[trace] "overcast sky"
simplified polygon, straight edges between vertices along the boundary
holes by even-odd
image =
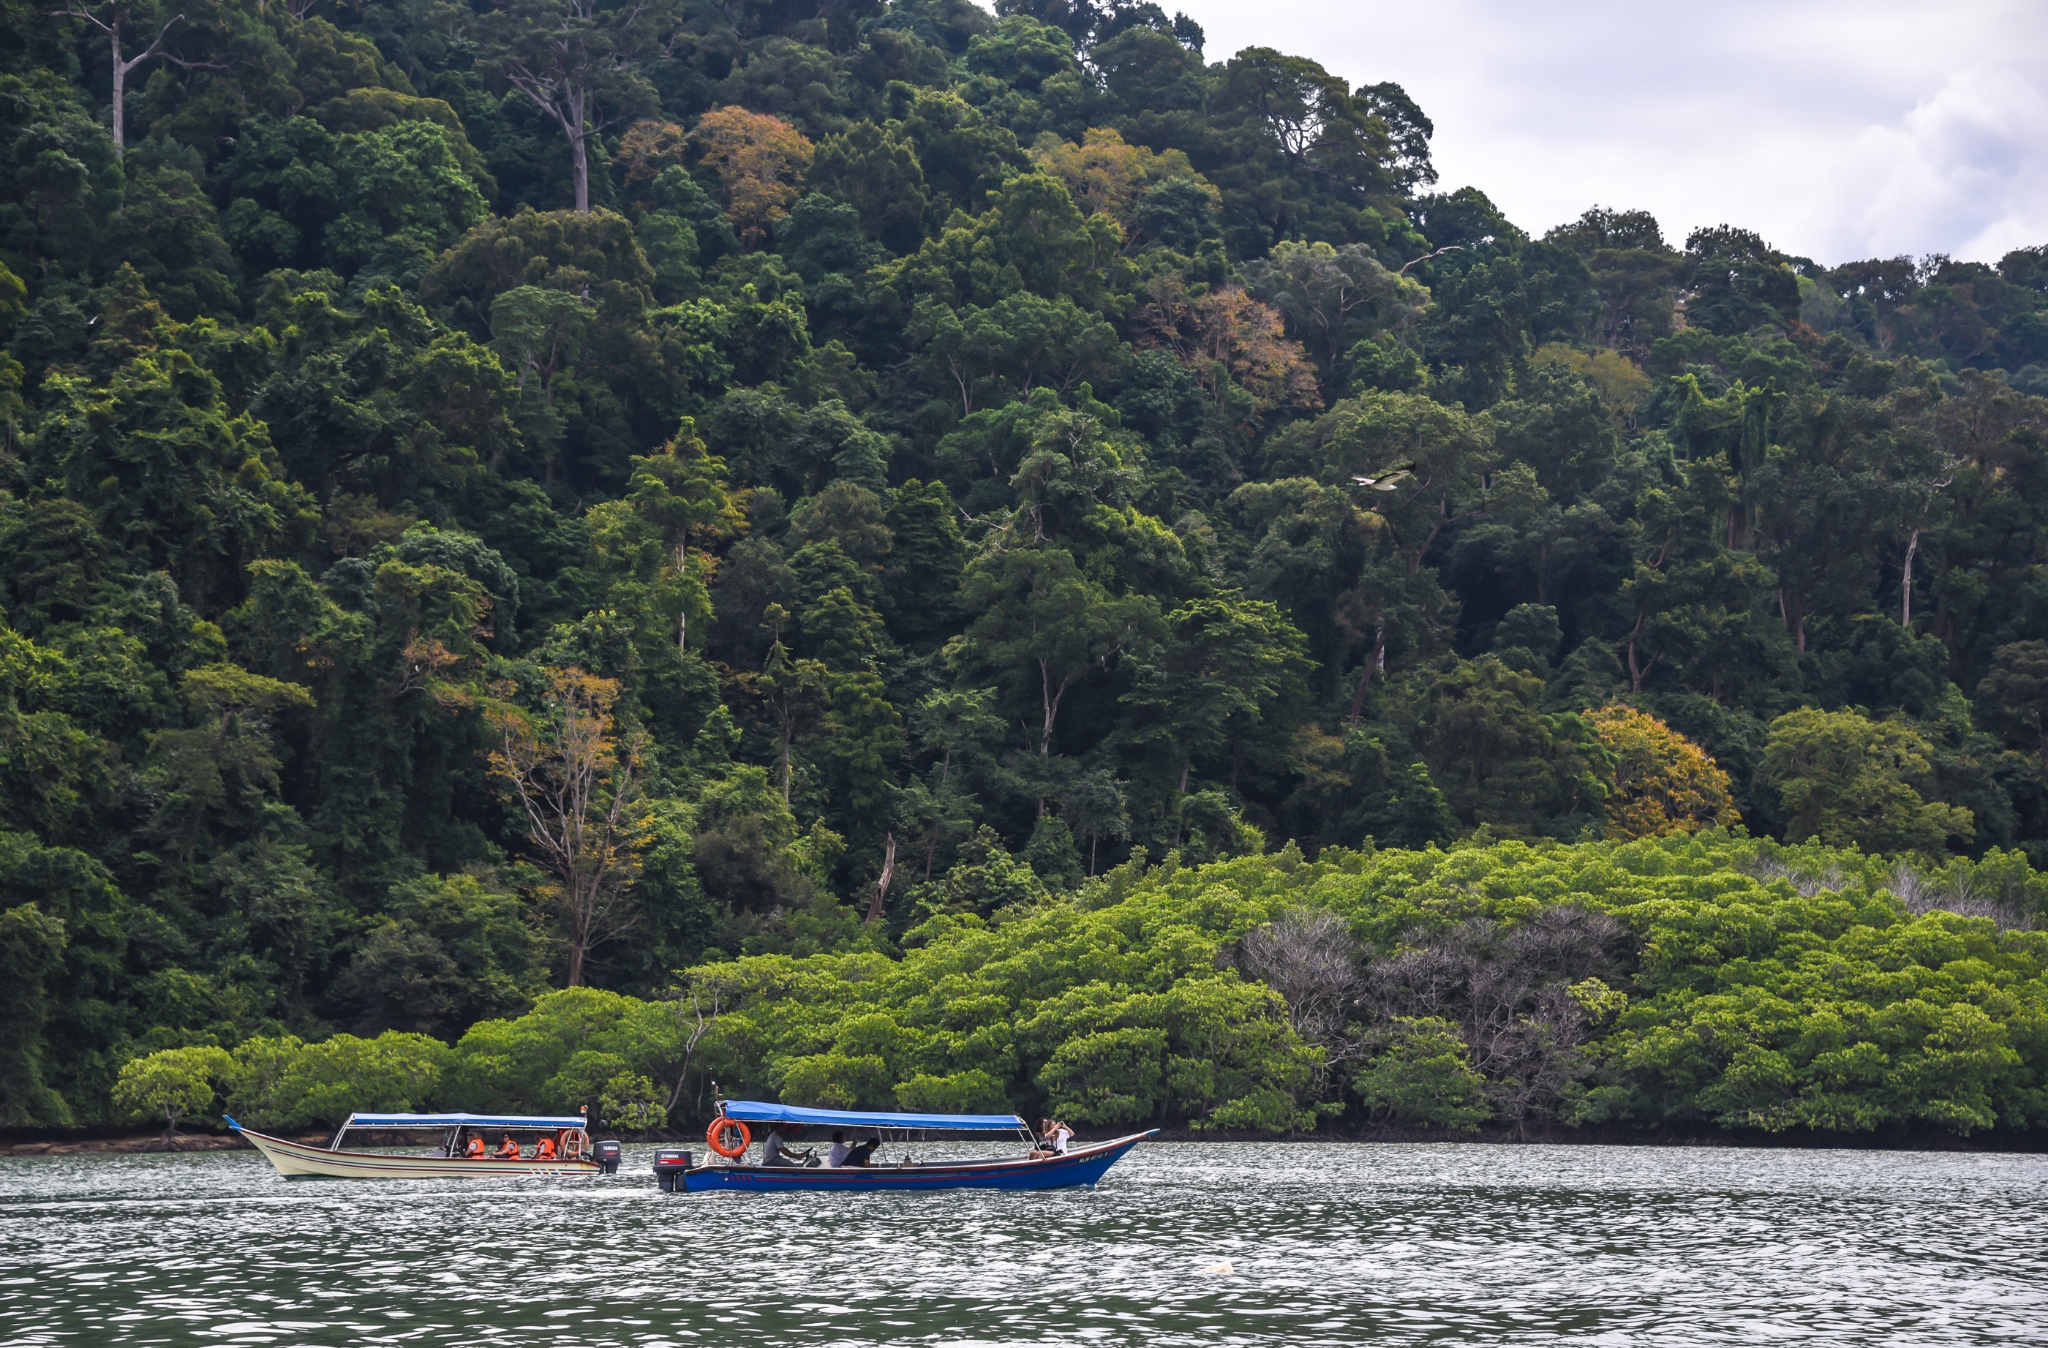
[[[1161,0],[1204,25],[1211,62],[1254,44],[1314,58],[1355,85],[1391,79],[1403,85],[1435,122],[1434,154],[1443,190],[1478,185],[1520,226],[1536,235],[1594,205],[1652,210],[1675,245],[1694,227],[1725,222],[1755,229],[1776,247],[1830,264],[1864,257],[1937,252],[1992,262],[2010,248],[2048,243],[2048,0],[1529,0]]]

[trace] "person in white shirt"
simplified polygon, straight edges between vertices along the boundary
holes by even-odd
[[[851,1149],[842,1131],[835,1130],[831,1136],[831,1144],[826,1162],[827,1167],[837,1168],[843,1165]]]
[[[1072,1129],[1063,1122],[1046,1117],[1041,1119],[1037,1131],[1038,1138],[1030,1155],[1030,1159],[1043,1159],[1066,1154],[1067,1145],[1072,1136]]]
[[[763,1155],[759,1165],[764,1166],[800,1166],[812,1160],[813,1155],[810,1151],[798,1152],[790,1149],[783,1133],[783,1127],[788,1126],[795,1132],[794,1126],[778,1123],[771,1130],[764,1141]]]

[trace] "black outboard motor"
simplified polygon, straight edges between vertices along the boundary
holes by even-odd
[[[657,1151],[653,1167],[661,1192],[685,1192],[683,1174],[694,1166],[694,1157],[690,1151],[678,1149],[661,1149]]]
[[[607,1176],[616,1174],[619,1168],[622,1154],[622,1144],[616,1140],[602,1140],[593,1145],[592,1158],[600,1164],[602,1174]]]

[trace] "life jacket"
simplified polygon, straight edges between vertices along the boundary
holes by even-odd
[[[543,1137],[538,1141],[535,1159],[540,1160],[551,1160],[556,1158],[557,1149],[554,1137]]]
[[[486,1158],[486,1147],[482,1137],[473,1137],[468,1143],[465,1153],[466,1157],[474,1159]]]
[[[495,1154],[496,1159],[517,1159],[520,1154],[520,1149],[516,1141],[507,1137]]]

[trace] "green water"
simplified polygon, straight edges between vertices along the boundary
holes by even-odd
[[[1461,1343],[1933,1345],[2048,1342],[2048,1157],[1638,1148],[1155,1143],[1138,1149],[1098,1189],[1046,1194],[667,1196],[653,1187],[647,1149],[628,1148],[625,1172],[611,1180],[285,1183],[250,1153],[0,1159],[0,1344],[428,1345]]]

